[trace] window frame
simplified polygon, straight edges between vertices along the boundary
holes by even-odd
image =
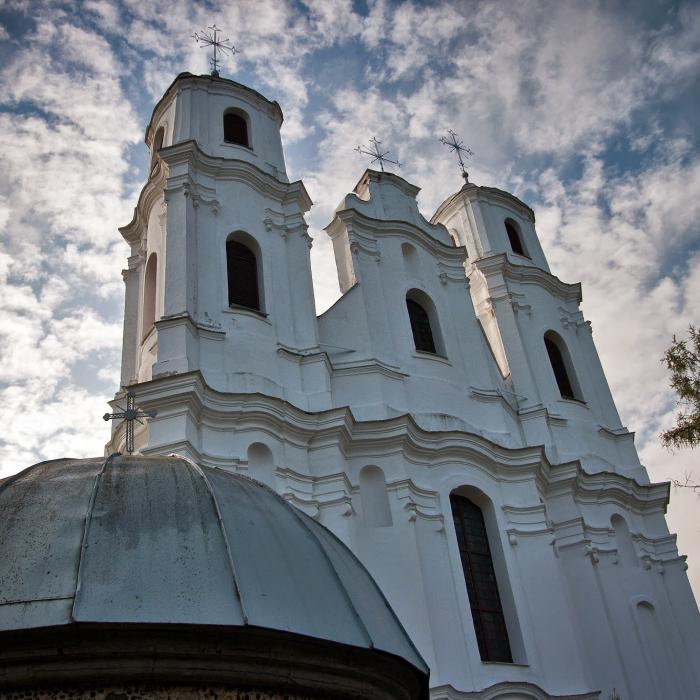
[[[531,260],[532,259],[525,244],[521,229],[518,223],[512,218],[506,218],[504,221],[504,226],[510,246],[510,252],[514,254]],[[517,246],[513,245],[514,239],[517,243]],[[516,251],[516,247],[520,249]]]
[[[489,535],[483,510],[474,500],[460,493],[452,492],[449,497],[452,517],[469,605],[479,652],[482,662],[513,663],[513,649],[505,613],[502,602],[502,597],[494,563]],[[492,582],[492,589],[488,594],[497,605],[485,607],[483,603],[485,596],[482,589],[481,596],[477,585],[476,566],[477,556],[488,562],[486,568]],[[505,648],[495,648],[489,641],[485,622],[487,615],[496,617],[500,622]],[[464,535],[465,523],[465,504],[468,504],[469,515],[472,519],[469,527],[478,529],[485,545],[485,551],[478,552],[473,546],[470,551],[469,539]],[[480,572],[483,578],[484,570],[483,566]],[[456,526],[459,519],[460,527]]]
[[[222,116],[222,128],[223,136],[222,140],[225,145],[232,146],[241,147],[251,151],[253,150],[251,124],[249,116],[244,110],[234,107],[225,109]],[[226,139],[226,119],[231,116],[237,117],[242,120],[242,122],[245,127],[246,137],[247,142],[243,143],[236,141]]]
[[[225,286],[225,309],[229,311],[242,311],[251,313],[266,318],[263,267],[262,258],[260,246],[255,239],[244,231],[234,231],[226,237],[224,245],[224,254],[223,259]],[[257,299],[257,306],[251,306],[243,303],[239,300],[232,300],[232,293],[231,284],[232,280],[231,271],[229,246],[237,245],[246,249],[251,256],[254,263]]]

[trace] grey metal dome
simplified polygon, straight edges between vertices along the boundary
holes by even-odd
[[[115,456],[105,459],[64,459],[40,463],[0,483],[0,631],[63,626],[78,623],[148,623],[211,626],[247,626],[277,630],[395,655],[425,674],[429,671],[369,573],[343,544],[325,528],[290,505],[270,489],[250,479],[213,468],[199,467],[179,457]]]

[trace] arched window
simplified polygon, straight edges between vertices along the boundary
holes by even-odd
[[[529,257],[524,247],[518,226],[513,220],[506,220],[504,223],[512,251],[517,254],[525,257]]]
[[[157,130],[153,141],[151,153],[151,172],[156,165],[158,161],[158,151],[162,148],[163,144],[164,136],[164,129],[161,125]]]
[[[143,300],[142,321],[142,338],[145,338],[150,331],[154,324],[156,316],[156,308],[157,298],[156,294],[157,274],[157,255],[153,252],[148,259],[145,270]]]
[[[580,392],[577,391],[577,386],[570,365],[563,341],[553,332],[545,333],[544,340],[547,352],[561,397],[567,399],[580,400]]]
[[[509,639],[483,514],[481,508],[466,497],[453,493],[450,497],[450,502],[464,576],[479,650],[482,661],[501,662],[512,663],[512,657]]]
[[[223,118],[224,136],[224,142],[241,145],[249,147],[248,126],[245,117],[236,112],[229,111],[225,113]]]
[[[379,467],[371,465],[362,468],[359,475],[360,492],[365,525],[369,527],[384,527],[392,525],[392,519],[384,474]]]
[[[431,321],[432,302],[421,290],[410,290],[407,295],[406,302],[414,342],[416,350],[433,354],[443,354],[436,324]]]
[[[256,255],[250,247],[236,238],[229,238],[226,243],[228,290],[229,305],[237,305],[259,311],[261,310],[259,289],[258,267]]]

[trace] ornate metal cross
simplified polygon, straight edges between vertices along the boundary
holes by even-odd
[[[139,418],[148,417],[153,417],[158,413],[155,411],[142,411],[135,407],[135,394],[132,392],[126,392],[127,404],[125,409],[119,406],[120,411],[112,414],[108,413],[104,414],[103,419],[106,421],[119,419],[123,419],[126,423],[126,449],[129,454],[133,454],[134,421],[144,424]]]
[[[368,150],[362,146],[357,146],[354,150],[363,155],[372,156],[371,164],[379,162],[381,170],[384,173],[384,162],[390,163],[401,167],[400,163],[387,157],[390,151],[386,151],[382,152],[379,147],[380,142],[373,136],[369,140],[374,150]]]
[[[467,183],[469,182],[468,178],[468,174],[462,155],[464,152],[466,159],[474,155],[473,151],[467,147],[463,146],[463,143],[455,132],[451,128],[448,132],[451,138],[441,137],[440,142],[449,147],[451,151],[455,151],[457,155],[459,164],[462,172],[462,176]]]
[[[219,77],[219,73],[218,69],[219,63],[218,52],[224,52],[229,51],[232,56],[240,52],[234,45],[228,45],[229,39],[220,39],[218,35],[221,31],[215,24],[200,33],[194,33],[192,36],[199,45],[201,43],[200,48],[213,47],[213,58],[210,58],[211,72],[212,76]]]

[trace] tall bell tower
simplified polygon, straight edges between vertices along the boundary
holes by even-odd
[[[612,470],[646,483],[648,478],[639,461],[633,442],[633,435],[622,425],[592,338],[591,324],[584,317],[580,307],[582,296],[580,284],[565,283],[551,272],[538,238],[533,210],[509,192],[468,183],[441,204],[430,222],[445,224],[458,244],[466,246],[467,260],[465,265],[474,306],[502,374],[512,380],[519,417],[527,444],[544,445],[552,462],[579,459],[589,471]]]
[[[309,254],[311,243],[304,216],[312,204],[302,182],[288,182],[280,134],[283,115],[279,105],[244,85],[212,75],[182,73],[173,82],[155,108],[144,138],[151,152],[149,176],[130,223],[119,230],[132,248],[125,274],[126,294],[121,384],[123,389],[171,377],[171,383],[151,405],[160,415],[149,436],[145,428],[136,434],[137,449],[162,449],[170,444],[196,443],[194,424],[182,417],[166,420],[159,404],[173,401],[187,378],[198,376],[209,389],[229,393],[260,393],[286,400],[304,410],[326,407],[329,393],[327,371],[319,351]],[[112,447],[117,448],[123,437],[114,434]]]

